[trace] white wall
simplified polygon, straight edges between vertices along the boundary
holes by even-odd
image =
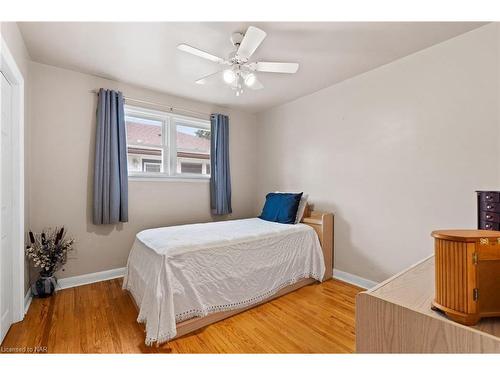
[[[230,110],[179,98],[92,76],[37,63],[30,63],[31,87],[31,127],[30,162],[31,188],[29,197],[31,225],[35,231],[49,226],[64,225],[76,240],[77,251],[58,277],[65,277],[124,267],[135,235],[138,231],[147,228],[211,220],[209,205],[209,182],[129,181],[129,223],[117,225],[94,226],[91,219],[96,95],[88,92],[101,87],[120,90],[127,96],[177,106],[207,113],[219,111],[230,115],[230,158],[232,179],[233,219],[251,216],[255,210],[256,170],[256,154],[255,116],[239,111]]]
[[[119,89],[129,96],[190,108],[206,112],[221,111],[231,115],[231,154],[234,218],[250,216],[259,212],[265,192],[286,189],[307,191],[318,209],[335,210],[335,268],[370,279],[380,281],[432,252],[431,229],[475,226],[476,213],[474,189],[496,188],[500,180],[499,121],[498,117],[500,77],[498,65],[499,37],[496,24],[491,24],[331,87],[260,114],[255,116],[163,94],[117,82],[36,63],[28,64],[31,109],[27,118],[31,134],[27,157],[29,181],[29,217],[32,229],[39,230],[46,226],[65,225],[77,241],[78,252],[59,276],[66,277],[124,266],[135,233],[143,228],[209,220],[208,183],[156,182],[130,182],[130,222],[124,225],[99,227],[91,225],[91,202],[93,144],[95,121],[95,96],[88,91],[101,87]],[[20,35],[15,24],[9,24],[9,32],[18,51]]]
[[[447,228],[475,228],[476,222],[475,189],[499,187],[499,87],[498,32],[496,24],[491,24],[310,95],[257,115],[258,131],[259,200],[267,192],[275,190],[300,190],[308,193],[316,208],[335,211],[335,268],[372,280],[380,281],[432,253],[433,245],[430,235],[431,230]]]
[[[24,135],[25,145],[29,144],[29,86],[30,82],[29,71],[29,64],[31,59],[19,29],[15,22],[0,22],[0,33],[8,47],[23,77],[25,89],[24,112]],[[29,185],[29,168],[28,151],[26,146],[24,159],[25,167],[25,225],[26,231],[29,227],[29,207],[28,200],[30,183]],[[28,264],[26,261],[25,266],[25,290],[27,291],[29,284],[28,272],[29,272]]]

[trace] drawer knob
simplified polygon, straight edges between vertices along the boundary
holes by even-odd
[[[491,198],[488,194],[486,197],[486,199],[490,199]]]
[[[486,215],[487,220],[488,219],[491,219],[491,215]]]
[[[487,204],[487,208],[490,209],[494,206],[488,205]]]

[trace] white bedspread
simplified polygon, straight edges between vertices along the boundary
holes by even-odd
[[[325,271],[323,256],[317,235],[312,228],[304,224],[289,225],[270,222],[255,218],[149,229],[138,233],[129,256],[123,287],[131,292],[139,308],[138,322],[146,323],[146,344],[166,342],[176,336],[176,323],[194,317],[204,316],[214,312],[236,309],[259,302],[300,279],[309,277],[321,280]]]

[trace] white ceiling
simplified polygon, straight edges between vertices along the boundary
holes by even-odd
[[[83,23],[29,22],[19,24],[31,57],[35,61],[121,81],[179,96],[257,112],[313,92],[448,39],[483,25],[484,23],[451,22],[359,23],[343,22],[319,23],[308,22],[292,23],[275,22],[237,23],[230,22],[176,23],[172,22],[156,23]],[[251,24],[267,32],[267,37],[253,56],[252,60],[300,62],[299,72],[295,75],[260,73],[259,78],[266,88],[258,91],[246,91],[241,97],[236,97],[230,88],[223,86],[203,86],[195,84],[194,80],[221,69],[217,64],[177,51],[176,46],[180,43],[186,43],[225,58],[234,48],[229,39],[232,32],[245,30]]]

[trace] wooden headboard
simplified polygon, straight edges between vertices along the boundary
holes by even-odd
[[[333,248],[334,224],[334,217],[332,213],[311,210],[311,206],[307,205],[302,219],[302,223],[309,225],[315,230],[318,236],[323,252],[325,264],[325,275],[322,281],[325,281],[332,278],[333,268],[333,257],[334,253]]]

